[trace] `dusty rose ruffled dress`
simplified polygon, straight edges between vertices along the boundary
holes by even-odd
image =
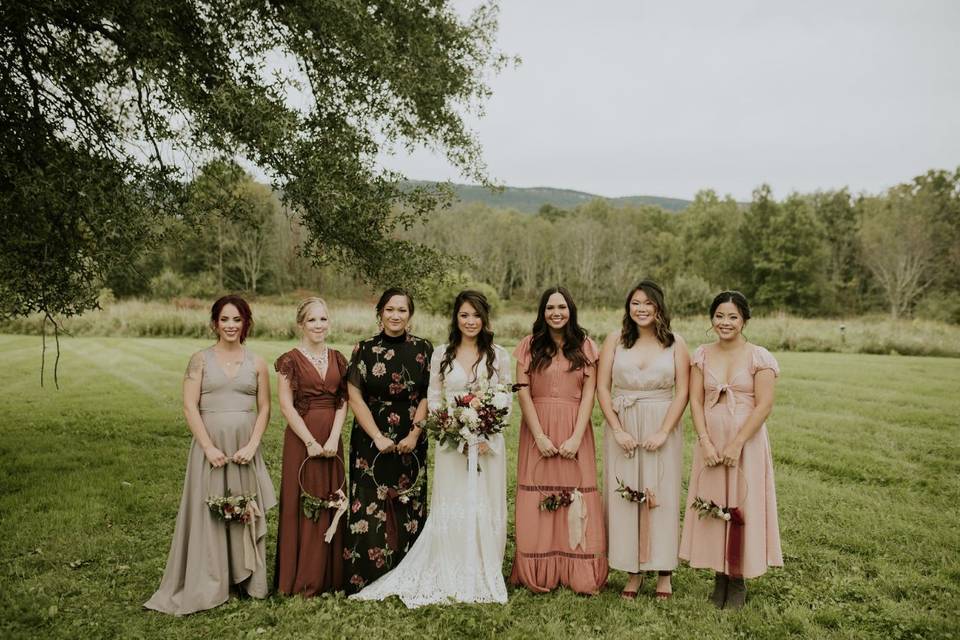
[[[607,578],[606,539],[601,497],[598,491],[594,436],[591,428],[586,428],[576,460],[569,460],[556,456],[542,460],[534,439],[528,427],[522,423],[519,443],[516,506],[516,549],[511,577],[511,584],[525,586],[533,592],[546,592],[562,584],[579,593],[595,593],[603,586]],[[560,352],[549,366],[530,375],[530,392],[542,428],[557,448],[573,434],[585,375],[596,375],[596,366],[569,372],[569,363]],[[587,515],[584,542],[576,548],[570,547],[566,508],[553,512],[540,510],[539,505],[543,495],[576,488],[581,491]],[[513,352],[519,366],[525,370],[529,367],[531,336],[526,336]],[[594,342],[588,338],[582,347],[589,362],[596,363],[599,353]]]

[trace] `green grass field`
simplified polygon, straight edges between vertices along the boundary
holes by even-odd
[[[210,343],[192,339],[120,338],[69,338],[62,341],[61,390],[39,387],[39,337],[0,336],[0,523],[0,638],[415,638],[456,637],[885,638],[960,638],[960,359],[813,353],[777,353],[783,369],[776,406],[769,423],[776,468],[780,518],[786,567],[749,583],[749,604],[740,612],[718,612],[705,600],[712,583],[710,573],[682,568],[674,578],[675,597],[666,603],[653,602],[651,579],[636,603],[618,599],[626,574],[613,572],[607,590],[593,598],[562,591],[539,596],[512,589],[508,605],[433,606],[409,612],[397,601],[355,604],[338,595],[313,599],[271,597],[264,601],[233,600],[218,609],[180,619],[140,609],[160,581],[173,528],[190,437],[180,410],[180,377],[191,352]],[[275,406],[263,449],[268,465],[278,482],[282,419]],[[291,343],[257,341],[249,346],[270,362]],[[272,512],[267,565],[273,567],[276,515]],[[517,424],[508,436],[514,469]],[[689,466],[691,439],[688,425],[686,460]],[[594,422],[598,437],[602,427],[597,411]],[[508,543],[506,571],[514,553]]]

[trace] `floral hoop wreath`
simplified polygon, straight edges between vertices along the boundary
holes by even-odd
[[[204,480],[205,491],[208,495],[205,501],[212,514],[218,519],[226,523],[236,522],[246,524],[252,521],[261,513],[256,503],[256,493],[246,494],[243,490],[241,481],[241,494],[233,495],[230,488],[226,487],[226,495],[216,496],[209,494],[210,477],[214,466],[206,461],[206,469]],[[223,466],[231,463],[238,464],[228,460]]]
[[[381,493],[385,494],[391,489],[397,492],[397,499],[403,504],[407,504],[410,500],[410,495],[418,491],[421,485],[422,467],[418,457],[414,451],[404,454],[397,455],[408,455],[412,456],[416,464],[417,471],[414,479],[406,490],[399,487],[391,487],[382,483],[377,480],[375,469],[377,460],[384,452],[378,451],[370,465],[370,474],[377,487],[378,498]]]
[[[649,488],[636,489],[624,483],[621,476],[617,471],[624,460],[633,460],[634,456],[626,454],[621,448],[621,454],[615,458],[613,468],[614,476],[617,481],[617,487],[614,491],[622,498],[632,503],[642,504],[650,498],[650,494],[656,495],[659,491],[664,473],[663,460],[660,450],[651,452],[642,449],[642,453],[652,453],[656,455],[658,469],[656,490],[651,492]]]
[[[571,490],[552,487],[550,489],[558,489],[557,491],[545,492],[540,484],[535,484],[537,491],[541,498],[539,505],[540,510],[554,512],[562,508],[569,507],[573,502],[573,494],[579,491],[583,483],[582,471],[577,463],[577,467],[579,473],[577,485]],[[548,458],[540,455],[531,470],[531,477],[535,478],[535,473],[541,462]],[[549,458],[557,458],[571,462],[578,463],[578,458],[564,458],[557,454]]]
[[[298,483],[300,490],[301,509],[305,517],[313,522],[317,522],[324,510],[333,508],[337,509],[347,500],[344,491],[346,484],[346,470],[341,456],[334,456],[335,460],[339,462],[344,471],[342,482],[338,489],[325,498],[313,495],[303,485],[303,472],[308,462],[312,460],[323,461],[323,457],[308,457],[304,459],[299,468],[298,475]]]
[[[691,506],[697,511],[699,518],[710,517],[728,522],[732,520],[736,514],[740,514],[740,508],[743,505],[749,490],[749,485],[744,474],[742,472],[739,465],[733,467],[737,472],[737,477],[743,479],[744,490],[742,494],[738,491],[740,498],[737,506],[721,505],[713,500],[707,500],[698,495],[694,500]],[[699,488],[702,474],[709,469],[722,468],[727,468],[726,465],[715,465],[714,467],[704,466],[696,476],[696,483]]]

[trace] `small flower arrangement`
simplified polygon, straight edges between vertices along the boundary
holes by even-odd
[[[723,507],[717,504],[712,499],[708,502],[699,496],[695,498],[692,506],[698,513],[698,518],[711,517],[725,521],[730,521],[732,517],[733,508],[727,507]]]
[[[397,499],[400,503],[406,505],[414,498],[411,497],[417,495],[424,482],[423,478],[424,474],[418,471],[417,475],[411,485],[405,476],[401,477],[398,487],[400,494]],[[378,494],[381,487],[382,487],[386,493],[387,487],[382,484],[378,489]]]
[[[554,512],[562,508],[569,507],[573,502],[573,493],[567,490],[562,490],[556,493],[551,493],[544,496],[539,503],[539,510]]]
[[[254,516],[253,508],[255,504],[256,494],[232,496],[228,488],[226,496],[215,497],[213,496],[207,498],[206,503],[213,514],[220,519],[226,522],[238,522],[242,524],[246,524],[251,521]]]
[[[630,502],[640,504],[647,502],[649,496],[645,491],[633,489],[633,488],[625,484],[620,477],[617,477],[617,481],[618,485],[615,491],[620,497]]]
[[[301,506],[304,517],[316,523],[322,514],[329,509],[339,509],[347,500],[346,496],[340,491],[331,494],[325,498],[320,498],[312,495],[305,491],[301,490]]]
[[[444,404],[439,408],[430,411],[423,425],[429,436],[442,445],[447,444],[453,448],[460,448],[471,436],[487,438],[502,431],[508,424],[507,416],[512,403],[511,388],[502,384],[488,385],[483,383],[479,388],[471,390],[464,394],[444,399]]]

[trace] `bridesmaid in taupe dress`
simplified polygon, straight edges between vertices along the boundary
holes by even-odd
[[[231,585],[240,588],[253,597],[261,598],[267,595],[264,536],[268,532],[264,513],[276,504],[274,489],[259,450],[259,445],[269,419],[270,397],[268,371],[264,361],[242,346],[252,322],[252,315],[246,302],[238,296],[225,296],[212,305],[211,322],[219,337],[217,345],[192,355],[184,380],[184,412],[193,437],[175,530],[163,578],[157,591],[143,606],[165,613],[184,615],[218,606],[228,599]],[[205,502],[209,496],[225,496],[228,490],[233,494],[255,494],[259,514],[247,524],[223,521],[212,514]]]

